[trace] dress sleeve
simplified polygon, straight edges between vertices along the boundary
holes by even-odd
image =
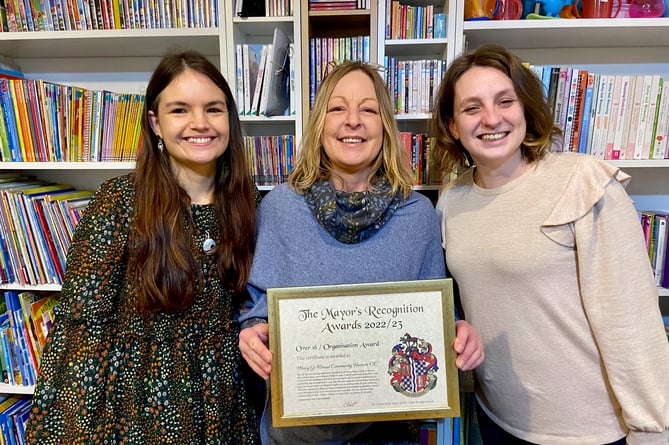
[[[658,303],[658,295],[648,257],[640,223],[633,203],[622,186],[630,177],[604,162],[589,162],[576,168],[558,204],[544,224],[542,231],[556,241],[566,245],[574,244],[577,260],[582,302],[600,352],[603,367],[615,396],[621,407],[623,419],[629,429],[628,444],[669,444],[669,380],[666,375],[669,368],[669,344],[666,339]]]
[[[61,302],[58,306],[60,319],[72,323],[84,323],[94,325],[106,324],[118,311],[119,296],[125,283],[127,238],[130,224],[130,211],[132,199],[127,186],[121,185],[128,177],[123,177],[110,180],[101,185],[84,212],[82,218],[77,225],[68,254],[66,274],[61,295]]]

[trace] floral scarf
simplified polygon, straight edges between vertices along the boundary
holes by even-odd
[[[387,178],[378,176],[373,186],[374,191],[356,192],[349,193],[335,190],[328,180],[320,181],[311,186],[304,194],[307,203],[312,213],[323,228],[332,236],[339,241],[346,244],[353,244],[361,242],[375,234],[392,216],[399,206],[402,199],[400,191],[390,196],[391,185]]]

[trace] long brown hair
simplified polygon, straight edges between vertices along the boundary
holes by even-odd
[[[387,177],[391,185],[391,193],[401,192],[405,198],[411,193],[413,182],[413,175],[408,165],[407,155],[401,143],[389,92],[383,80],[376,69],[370,65],[360,61],[347,61],[333,68],[320,85],[318,92],[305,129],[297,161],[288,179],[289,184],[299,193],[312,186],[316,181],[329,179],[332,172],[331,162],[321,143],[321,137],[325,124],[328,102],[338,82],[347,74],[354,71],[361,71],[372,80],[378,102],[384,132],[382,148],[374,164],[368,181],[371,185],[371,179],[380,173]]]
[[[194,51],[186,51],[165,56],[154,71],[147,87],[142,118],[142,146],[138,156],[134,178],[135,191],[135,215],[131,235],[130,265],[137,289],[137,307],[144,310],[169,312],[190,306],[200,285],[199,266],[191,248],[192,222],[190,197],[179,184],[171,169],[167,151],[158,148],[159,139],[151,127],[149,112],[158,113],[159,94],[179,75],[189,69],[204,74],[220,88],[227,98],[230,137],[228,149],[218,158],[215,179],[214,205],[219,222],[220,234],[216,249],[217,272],[224,284],[235,291],[237,303],[248,279],[254,248],[256,190],[249,177],[240,123],[236,106],[230,87],[218,69],[203,55]]]
[[[471,53],[459,56],[450,64],[441,83],[434,107],[432,122],[432,129],[435,136],[435,145],[432,152],[432,162],[436,170],[446,175],[472,166],[472,158],[461,142],[452,136],[449,129],[449,124],[454,118],[455,85],[462,75],[474,66],[489,67],[499,70],[510,78],[520,101],[523,105],[527,125],[525,138],[521,145],[521,154],[529,163],[542,158],[551,150],[552,144],[559,143],[561,131],[554,123],[550,107],[544,96],[543,84],[531,70],[524,66],[520,59],[504,47],[494,44],[485,44]]]

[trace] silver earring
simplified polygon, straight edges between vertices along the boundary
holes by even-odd
[[[164,143],[162,139],[159,139],[158,142],[157,147],[158,145],[158,150],[161,152],[163,152],[164,148]]]

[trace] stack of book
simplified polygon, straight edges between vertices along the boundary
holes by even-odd
[[[4,291],[4,298],[0,302],[0,370],[3,383],[13,385],[30,386],[36,383],[38,371],[47,336],[53,324],[53,311],[58,301],[58,294],[42,295],[29,292]]]
[[[31,398],[26,396],[4,395],[0,395],[0,436],[3,444],[16,445],[25,445],[24,439],[25,429],[31,409]]]
[[[554,113],[554,123],[563,130],[562,144],[555,150],[588,153],[599,158],[609,160],[641,160],[669,158],[669,146],[667,142],[669,135],[669,81],[656,74],[608,75],[594,73],[588,70],[563,66],[538,66],[528,65],[544,83],[545,93]]]
[[[144,94],[126,94],[92,90],[75,86],[58,84],[40,80],[13,78],[0,73],[0,157],[3,162],[61,162],[134,161],[140,146],[140,118],[144,104]]]
[[[294,91],[291,91],[294,84],[294,72],[292,52],[293,45],[283,31],[276,27],[273,34],[272,44],[236,44],[236,60],[237,82],[236,89],[238,110],[240,115],[251,116],[279,116],[295,114]]]
[[[91,191],[77,190],[68,185],[41,182],[14,172],[0,174],[0,283],[13,283],[25,285],[62,284],[65,269],[66,255],[76,227],[82,213],[93,195]]]
[[[11,32],[46,31],[92,30],[176,28],[197,28],[218,26],[218,2],[207,0],[195,0],[186,2],[179,0],[154,1],[150,0],[118,1],[85,1],[51,0],[50,2],[19,0],[4,1],[4,13],[0,15],[0,31]]]
[[[369,0],[309,0],[309,10],[312,11],[337,10],[347,10],[366,9],[370,9]]]
[[[669,288],[669,213],[657,211],[640,211],[639,214],[648,252],[649,257],[654,273],[657,287]]]

